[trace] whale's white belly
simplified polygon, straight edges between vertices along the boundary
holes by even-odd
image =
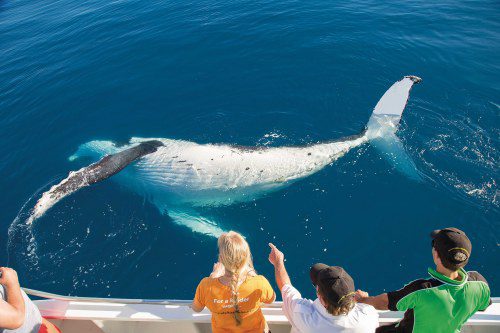
[[[153,192],[156,197],[163,192],[176,196],[175,200],[215,204],[229,204],[233,202],[252,198],[256,195],[283,187],[298,179],[305,177],[321,169],[341,156],[350,149],[366,141],[365,136],[353,140],[313,145],[306,147],[292,147],[248,149],[226,145],[203,145],[186,141],[159,139],[164,143],[164,147],[160,147],[157,151],[142,158],[134,164],[129,176],[141,185],[142,189],[148,192]],[[134,138],[131,143],[146,141],[152,139],[142,139]]]

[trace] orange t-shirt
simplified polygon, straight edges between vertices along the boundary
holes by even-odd
[[[274,301],[275,297],[274,291],[265,276],[257,275],[258,276],[249,277],[238,287],[238,303],[241,320],[241,324],[237,325],[234,316],[234,305],[232,301],[231,287],[222,284],[218,279],[207,277],[201,281],[196,290],[195,301],[201,306],[207,307],[212,312],[212,331],[215,333],[231,333],[235,332],[256,333],[260,333],[264,332],[265,326],[265,320],[260,307],[262,303],[270,303]]]

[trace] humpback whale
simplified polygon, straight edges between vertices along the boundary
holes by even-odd
[[[224,231],[216,223],[196,213],[196,207],[230,205],[236,202],[248,201],[291,184],[296,181],[315,173],[344,155],[350,150],[369,141],[379,148],[391,152],[392,156],[398,156],[397,169],[414,178],[418,178],[418,172],[395,135],[412,86],[422,80],[415,76],[405,76],[390,87],[376,105],[364,131],[360,134],[332,141],[300,146],[270,147],[247,147],[224,144],[200,144],[188,141],[159,138],[132,138],[127,145],[120,146],[110,141],[91,141],[81,145],[70,160],[74,160],[83,156],[91,157],[98,161],[77,171],[70,172],[67,178],[52,187],[42,195],[32,210],[27,222],[31,223],[62,199],[81,188],[112,177],[146,198],[162,212],[169,215],[175,223],[185,226],[194,231],[217,237]]]

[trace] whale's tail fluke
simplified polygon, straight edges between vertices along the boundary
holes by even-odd
[[[397,170],[414,180],[421,180],[421,175],[413,161],[405,150],[403,144],[396,135],[397,129],[408,100],[412,86],[422,81],[419,77],[413,76],[406,76],[391,86],[384,94],[375,107],[367,125],[365,134],[373,146],[382,151],[384,157],[395,166]]]

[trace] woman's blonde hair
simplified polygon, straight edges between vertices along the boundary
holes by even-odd
[[[218,240],[219,260],[224,267],[226,272],[231,276],[231,281],[230,286],[235,310],[234,315],[237,325],[241,325],[241,319],[238,302],[238,289],[241,275],[245,272],[244,280],[249,273],[254,271],[252,258],[249,245],[243,237],[238,232],[230,231],[221,235]]]

